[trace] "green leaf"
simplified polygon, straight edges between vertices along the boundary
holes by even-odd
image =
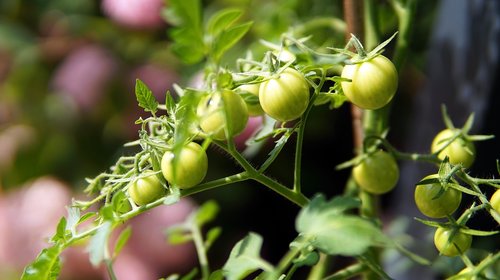
[[[210,275],[208,279],[209,280],[223,280],[224,278],[224,274],[222,269],[218,269],[220,270],[213,271]]]
[[[146,113],[148,111],[154,114],[157,112],[158,102],[155,98],[152,92],[141,80],[137,79],[136,78],[135,92],[137,101],[139,106],[145,109]]]
[[[466,135],[471,130],[474,120],[474,113],[471,113],[467,119],[463,127],[462,128],[462,133]]]
[[[21,280],[56,280],[60,272],[60,255],[64,247],[61,243],[57,243],[51,247],[43,249],[34,261],[30,265],[26,266],[21,277]]]
[[[192,241],[193,239],[192,235],[190,233],[186,232],[186,227],[182,224],[178,224],[180,225],[175,225],[171,226],[165,230],[165,233],[167,237],[167,241],[171,244],[176,245],[183,244]]]
[[[223,267],[224,276],[229,280],[238,280],[244,278],[251,273],[260,269],[266,271],[270,271],[274,268],[259,256],[263,240],[260,235],[251,232],[234,246],[227,261]]]
[[[206,53],[205,49],[204,36],[202,28],[202,5],[200,0],[171,0],[166,11],[166,19],[175,26],[168,31],[173,42],[172,47],[172,51],[183,61],[188,64],[192,64],[201,61]]]
[[[293,262],[296,266],[300,267],[301,266],[312,266],[316,264],[319,260],[319,256],[318,252],[314,251],[310,251],[305,254],[301,254],[298,258],[294,259]]]
[[[130,226],[129,225],[126,229],[121,232],[120,233],[117,239],[114,249],[113,255],[114,257],[118,256],[125,245],[131,236],[132,230]]]
[[[192,131],[197,131],[198,118],[195,110],[200,100],[203,93],[201,92],[189,89],[185,89],[181,98],[177,106],[177,109],[175,113],[175,120],[174,143],[174,154],[178,154],[178,152],[184,145],[188,139],[188,138],[192,136]]]
[[[254,22],[247,22],[227,29],[221,32],[219,36],[214,40],[213,51],[213,55],[216,61],[220,60],[226,51],[232,47],[248,32],[253,23]]]
[[[165,102],[166,109],[168,114],[174,114],[176,106],[176,105],[175,101],[170,92],[171,91],[167,91],[166,95]]]
[[[219,207],[217,203],[213,200],[210,200],[206,202],[201,206],[194,212],[194,220],[199,228],[203,227],[205,224],[211,222],[216,216],[219,211]]]
[[[174,42],[171,46],[172,50],[184,63],[188,64],[192,64],[200,62],[204,57],[206,53],[205,45],[202,39],[197,32],[187,28],[178,28],[170,30],[170,36]]]
[[[467,234],[477,236],[489,236],[494,235],[499,233],[499,231],[485,231],[477,230],[466,228],[461,228],[460,231]]]
[[[213,243],[220,235],[222,231],[221,227],[213,227],[215,228],[211,228],[207,233],[206,237],[205,244],[204,244],[207,251],[208,251]]]
[[[67,221],[65,217],[62,217],[57,225],[55,234],[52,238],[52,242],[53,241],[65,240],[66,233],[66,229]]]
[[[68,218],[65,230],[69,230],[70,231],[72,236],[76,235],[76,228],[79,223],[80,217],[80,209],[76,207],[69,207],[68,210]]]
[[[107,250],[108,240],[112,230],[111,222],[106,221],[99,227],[97,231],[90,240],[88,247],[89,256],[91,264],[96,267],[105,259],[105,251]]]
[[[333,199],[329,202],[325,201],[324,195],[317,195],[313,199],[299,214],[296,221],[296,228],[300,235],[304,238],[310,241],[313,246],[330,255],[339,255],[352,256],[359,255],[366,251],[370,246],[378,246],[388,244],[387,240],[379,228],[369,221],[358,216],[342,214],[345,210],[353,208],[355,203],[348,197]]]
[[[182,25],[187,26],[191,26],[201,32],[201,22],[202,18],[201,9],[201,0],[169,0],[168,11],[170,18],[170,23],[177,26]]]
[[[95,216],[96,214],[96,212],[88,212],[86,213],[80,217],[80,218],[77,224],[80,224],[89,219]]]
[[[207,33],[212,36],[218,36],[222,31],[227,29],[242,15],[242,11],[239,9],[230,8],[224,9],[219,11],[213,15],[212,15],[207,24]]]
[[[454,129],[455,128],[453,123],[449,115],[448,115],[446,106],[443,104],[441,105],[442,117],[446,127],[450,129]]]

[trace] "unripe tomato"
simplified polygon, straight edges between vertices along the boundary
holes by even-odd
[[[174,151],[167,151],[163,156],[161,162],[161,169],[165,178],[169,183],[181,188],[190,188],[200,183],[204,178],[207,172],[208,166],[208,159],[206,153],[200,145],[194,142],[190,142],[181,149],[177,155],[172,152]],[[173,159],[177,156],[176,160]]]
[[[137,205],[141,206],[152,202],[156,200],[165,195],[166,190],[157,176],[153,171],[147,169],[141,177],[136,179],[131,182],[128,188],[128,194]]]
[[[382,55],[378,55],[370,60],[355,64],[345,65],[341,75],[342,78],[351,79],[351,82],[341,82],[343,92],[350,102],[363,109],[368,109],[372,110],[381,108],[390,102],[395,94],[398,86],[398,74],[394,65],[389,59]]]
[[[399,168],[395,159],[391,154],[382,150],[379,150],[370,155],[359,164],[353,168],[353,177],[362,190],[375,194],[380,194],[387,193],[395,187],[399,179]]]
[[[452,214],[459,206],[461,201],[462,196],[461,192],[452,188],[447,188],[440,196],[436,198],[436,195],[440,192],[442,187],[440,183],[430,183],[432,184],[417,185],[414,193],[414,197],[417,207],[421,213],[431,218],[442,218]],[[423,178],[423,180],[427,179],[438,178],[439,174],[432,174]]]
[[[500,189],[497,189],[493,194],[490,199],[490,203],[493,208],[496,212],[500,213]]]
[[[226,136],[225,132],[226,126],[229,131],[230,136],[235,136],[242,132],[245,127],[248,120],[248,111],[247,106],[242,97],[231,90],[226,89],[221,92],[216,92],[201,99],[197,109],[197,114],[200,119],[200,128],[206,133],[211,134],[214,139],[219,140],[225,140]],[[225,125],[229,123],[229,128]]]
[[[260,84],[244,84],[236,88],[239,92],[244,93],[249,93],[257,97],[257,102],[255,103],[251,103],[249,101],[248,103],[246,99],[245,102],[247,106],[249,116],[260,116],[264,114],[264,112],[258,100]]]
[[[298,118],[306,111],[309,101],[309,84],[303,75],[295,69],[288,67],[278,77],[272,78],[261,83],[259,90],[259,100],[264,112],[276,120],[284,122],[293,120]]]
[[[447,156],[449,157],[449,162],[454,165],[461,164],[466,168],[471,166],[475,159],[475,146],[473,142],[467,140],[462,137],[458,137],[452,142],[442,151],[438,154],[438,158],[442,160]],[[431,153],[434,153],[441,149],[455,133],[455,131],[447,128],[438,133],[433,140],[431,147]]]
[[[434,237],[434,243],[440,254],[451,257],[459,255],[466,252],[470,248],[472,241],[472,236],[468,234],[463,233],[457,230],[452,237],[453,230],[448,228],[438,227],[435,232]]]

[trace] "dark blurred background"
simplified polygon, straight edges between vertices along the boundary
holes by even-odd
[[[49,237],[73,196],[81,197],[86,177],[92,177],[108,169],[120,155],[131,153],[122,145],[137,138],[136,119],[145,114],[137,106],[134,93],[135,80],[139,78],[147,84],[161,102],[174,83],[191,86],[203,65],[184,65],[170,50],[169,26],[159,12],[168,5],[168,1],[154,0],[65,0],[43,1],[1,0],[0,5],[0,279],[17,279],[21,270],[46,244],[43,238]],[[472,132],[476,134],[499,134],[498,64],[500,45],[500,4],[493,0],[443,0],[439,1],[418,1],[409,53],[401,74],[399,90],[392,106],[389,140],[400,150],[427,153],[434,135],[445,126],[441,118],[441,104],[445,103],[456,126],[461,126],[470,113],[475,112],[476,120]],[[214,225],[223,226],[223,233],[211,255],[213,268],[223,265],[231,247],[251,230],[264,236],[263,257],[276,264],[296,234],[293,223],[299,208],[254,182],[243,182],[195,195],[176,209],[162,209],[148,219],[160,219],[149,223],[166,226],[176,221],[181,221],[194,206],[208,199],[215,199],[222,209]],[[255,21],[251,31],[226,57],[228,67],[235,67],[234,59],[248,50],[261,56],[263,48],[258,39],[279,43],[279,36],[298,23],[305,23],[306,29],[294,30],[304,36],[312,35],[311,43],[320,48],[344,46],[345,37],[327,17],[343,18],[342,1],[320,0],[305,1],[295,0],[217,0],[203,2],[205,16],[225,7],[239,7],[245,10],[244,19]],[[401,162],[401,179],[395,191],[382,197],[381,209],[391,234],[406,234],[408,245],[437,262],[431,267],[416,266],[420,274],[411,273],[412,263],[394,252],[385,256],[388,272],[396,279],[438,279],[460,269],[460,259],[439,258],[432,244],[432,232],[412,218],[420,216],[413,203],[413,185],[424,175],[435,172],[436,167],[421,163]],[[303,151],[303,189],[307,197],[319,192],[331,197],[342,192],[350,171],[336,171],[335,166],[353,157],[351,113],[348,103],[332,111],[325,106],[315,107],[309,119]],[[184,248],[185,257],[176,263],[169,259],[153,264],[132,244],[116,266],[142,273],[119,272],[119,279],[153,279],[172,272],[184,272],[195,263],[191,248]],[[473,176],[498,177],[495,165],[499,155],[499,142],[497,138],[477,144],[477,161],[470,171]],[[267,172],[286,185],[291,185],[293,176],[294,138]],[[105,277],[102,271],[96,272],[89,267],[85,252],[75,257],[67,256],[68,267],[63,275],[68,279],[100,279]],[[215,149],[209,149],[209,180],[240,171],[233,161]],[[377,1],[381,35],[387,39],[396,29],[396,19],[387,1]],[[471,220],[470,227],[492,231],[498,226],[488,215],[479,215]],[[480,238],[472,247],[498,247],[498,238]],[[258,164],[271,149],[265,146],[250,159]],[[165,248],[164,255],[174,255]],[[472,202],[464,199],[463,207]]]

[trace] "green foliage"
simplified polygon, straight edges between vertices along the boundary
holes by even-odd
[[[158,103],[155,98],[152,92],[141,80],[137,79],[136,81],[135,92],[138,103],[139,106],[145,109],[145,111],[150,112],[154,115],[157,111]]]
[[[63,246],[59,243],[53,244],[53,246],[43,249],[37,257],[34,262],[26,266],[21,277],[22,280],[53,280],[57,279],[61,269],[60,256],[63,250]]]
[[[247,236],[238,242],[231,251],[229,258],[224,265],[223,269],[226,279],[231,280],[235,280],[242,279],[251,273],[260,269],[267,271],[273,270],[272,266],[260,257],[260,252],[263,240],[261,236],[251,231]]]
[[[296,221],[296,228],[300,235],[301,239],[307,242],[322,251],[330,255],[337,255],[354,256],[363,254],[370,246],[379,246],[387,243],[386,239],[382,232],[374,223],[359,216],[345,213],[346,211],[359,206],[359,201],[349,197],[335,197],[330,201],[326,201],[323,195],[317,195],[308,206],[301,210]],[[351,237],[356,236],[356,238]]]

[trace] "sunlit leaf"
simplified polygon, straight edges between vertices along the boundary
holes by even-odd
[[[240,9],[234,9],[224,9],[219,11],[212,16],[209,20],[207,24],[207,33],[211,35],[211,36],[215,36],[219,35],[222,31],[227,29],[241,16],[242,12]]]
[[[87,249],[88,249],[90,261],[93,266],[97,267],[105,258],[105,252],[108,244],[108,240],[112,230],[111,222],[107,221],[102,224],[98,229],[96,233],[91,238]]]
[[[386,238],[378,227],[371,222],[358,216],[343,214],[344,211],[352,208],[360,204],[347,197],[333,199],[327,202],[323,195],[317,195],[311,201],[308,206],[302,209],[297,218],[296,223],[296,228],[300,235],[309,240],[313,246],[326,253],[332,255],[343,255],[350,256],[359,255],[366,251],[370,246],[378,246],[387,244]]]
[[[120,233],[117,239],[114,249],[114,254],[113,252],[114,257],[118,256],[129,239],[131,235],[132,231],[131,227],[129,225],[126,229],[121,232]]]
[[[37,257],[34,262],[26,266],[21,277],[21,280],[57,280],[61,268],[60,263],[60,255],[63,249],[63,245],[57,243],[51,247],[43,249]]]
[[[216,60],[216,61],[220,59],[226,51],[235,45],[249,30],[253,23],[251,22],[245,22],[247,23],[240,24],[223,31],[220,34],[215,40],[213,50],[213,54]]]
[[[200,228],[207,223],[212,221],[216,216],[219,211],[219,207],[217,203],[213,200],[209,200],[199,207],[194,214],[194,220],[198,226]]]
[[[261,236],[255,233],[249,233],[246,237],[239,241],[232,249],[229,258],[223,267],[224,275],[228,280],[237,280],[242,279],[251,273],[260,269],[267,271],[273,270],[272,266],[260,257],[260,252],[263,240]]]
[[[157,112],[158,102],[155,98],[152,92],[141,80],[137,79],[136,78],[135,92],[138,103],[139,106],[143,108],[147,111],[152,112],[153,114]]]

